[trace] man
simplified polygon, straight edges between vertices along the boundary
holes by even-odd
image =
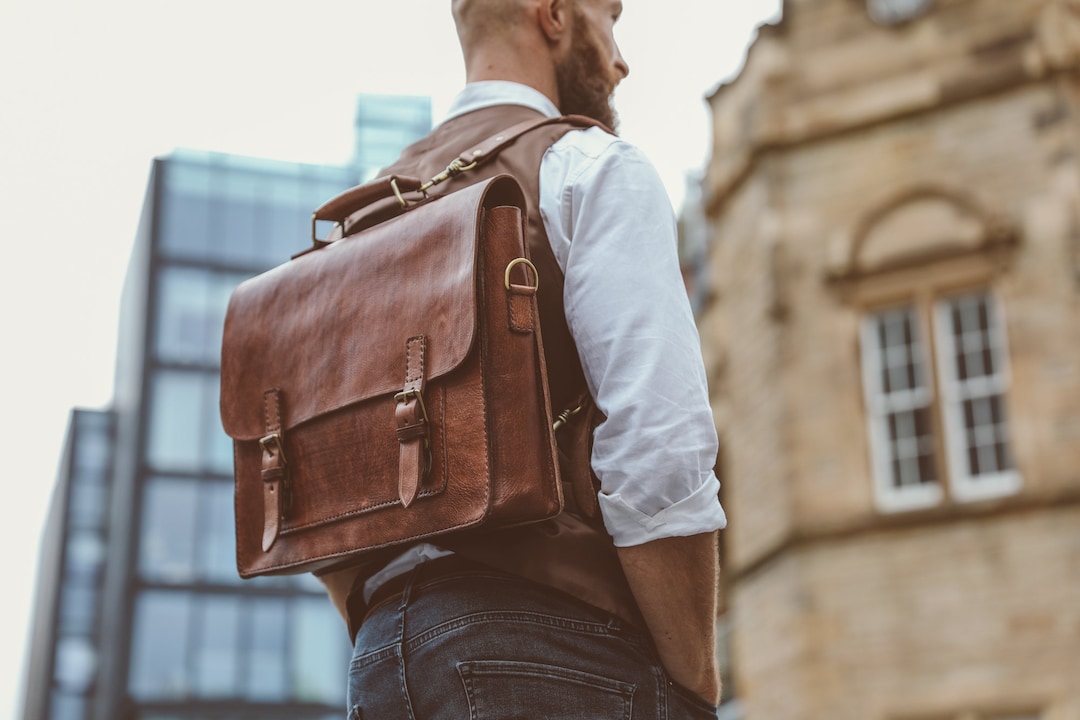
[[[553,130],[525,135],[492,161],[519,178],[530,198],[530,246],[540,272],[542,322],[553,397],[567,395],[573,378],[583,378],[605,419],[595,430],[591,464],[601,483],[602,528],[569,511],[553,521],[487,535],[439,538],[322,578],[356,638],[350,674],[350,717],[381,720],[455,718],[713,718],[719,697],[714,631],[718,569],[716,532],[726,524],[712,467],[717,447],[696,331],[678,269],[674,216],[658,175],[641,153],[600,126],[582,130],[555,125]],[[453,12],[465,60],[467,83],[444,122],[385,172],[419,176],[474,143],[528,118],[580,113],[614,129],[611,94],[629,71],[612,34],[622,9],[620,0],[453,0]]]

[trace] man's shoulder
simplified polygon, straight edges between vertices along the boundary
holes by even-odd
[[[641,187],[662,187],[659,174],[644,152],[631,142],[608,132],[602,127],[593,126],[568,133],[556,141],[545,155],[541,164],[541,173],[552,179],[557,187],[584,189],[593,188],[599,182],[616,181]]]
[[[599,125],[572,130],[564,135],[552,145],[552,152],[574,152],[592,158],[599,158],[609,154],[623,156],[621,155],[641,154],[637,147],[623,139],[611,133]]]
[[[558,173],[565,182],[571,183],[615,176],[640,179],[647,182],[656,174],[654,166],[637,146],[597,126],[568,132],[553,144],[544,158],[543,164]]]

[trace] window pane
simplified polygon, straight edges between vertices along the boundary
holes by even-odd
[[[1000,395],[990,395],[979,399],[963,401],[965,424],[965,437],[969,461],[969,475],[974,476],[1013,469],[1007,446],[1007,424],[1005,420],[1003,400]]]
[[[84,720],[88,717],[85,698],[79,696],[58,691],[53,693],[50,698],[50,711],[49,720]]]
[[[158,293],[158,318],[156,344],[156,351],[159,358],[179,362],[196,362],[205,359],[207,338],[206,323],[209,276],[205,271],[187,268],[167,267],[160,274]]]
[[[141,534],[139,548],[141,576],[147,580],[180,584],[193,582],[195,578],[194,552],[197,532],[198,483],[191,480],[172,478],[155,478],[148,482],[144,491]]]
[[[299,701],[334,703],[346,695],[345,681],[348,661],[346,635],[341,618],[325,598],[299,598],[294,603],[290,626],[291,638],[292,681],[294,698]]]
[[[970,295],[952,300],[952,330],[956,350],[955,354],[957,377],[962,381],[977,377],[992,376],[995,372],[992,350],[993,344],[991,332],[992,322],[991,309],[985,295]]]
[[[291,256],[310,246],[310,216],[314,206],[306,211],[297,204],[294,191],[293,196],[284,200],[283,204],[266,207],[263,214],[263,233],[259,240],[263,246],[262,251],[268,265],[275,266],[288,261]]]
[[[160,469],[168,469],[194,471],[199,469],[200,446],[199,437],[202,426],[203,378],[199,373],[168,371],[160,371],[154,376],[151,400],[148,455],[150,463]]]
[[[946,323],[942,343],[949,371],[945,379],[952,402],[948,410],[953,420],[952,452],[956,453],[958,481],[999,475],[1014,469],[1009,446],[1004,392],[1006,384],[1004,355],[999,324],[992,299],[987,293],[976,293],[953,298],[943,302],[943,310],[939,315]]]
[[[247,697],[252,700],[263,701],[279,701],[285,699],[287,687],[286,674],[286,636],[287,618],[285,601],[280,599],[256,599],[248,602],[247,609],[249,617],[249,644],[246,669]]]
[[[936,482],[936,472],[934,466],[934,440],[929,411],[926,407],[915,410],[889,414],[890,445],[893,461],[893,483],[896,487]]]
[[[220,361],[220,343],[228,301],[233,289],[244,279],[245,275],[216,273],[209,270],[179,267],[166,267],[160,275],[158,322],[155,350],[159,359],[182,363],[198,363],[216,367]]]
[[[188,672],[189,632],[191,625],[192,599],[188,593],[179,592],[145,591],[138,597],[135,616],[130,684],[130,693],[139,700],[170,699],[182,699],[189,694]]]
[[[917,316],[913,305],[883,311],[865,319],[863,338],[864,381],[869,411],[872,417],[871,441],[879,490],[887,494],[921,487],[932,488],[939,482],[935,454],[935,429],[931,410],[932,396],[928,385],[925,352],[920,336]]]
[[[64,584],[64,589],[60,596],[60,628],[62,633],[89,636],[93,631],[96,625],[99,594],[94,586],[83,584],[70,577]]]
[[[161,239],[163,252],[172,257],[203,259],[207,257],[210,245],[209,236],[211,224],[210,202],[207,194],[187,192],[171,192],[167,182],[161,214]],[[171,175],[175,166],[169,166]],[[211,188],[207,187],[204,192],[209,193]]]
[[[69,508],[69,521],[73,527],[90,529],[103,527],[105,523],[105,518],[108,496],[106,488],[103,484],[88,480],[81,472],[73,476]]]
[[[97,655],[93,646],[90,642],[83,638],[68,637],[60,640],[56,646],[56,664],[54,676],[57,684],[67,691],[74,693],[84,693],[89,690],[97,670]]]
[[[77,443],[75,451],[75,465],[77,469],[85,469],[99,472],[103,469],[108,467],[112,450],[112,438],[108,431],[106,416],[85,414],[79,416],[79,425],[77,433]]]
[[[200,603],[200,622],[197,627],[197,642],[194,652],[194,677],[195,693],[201,697],[233,697],[237,695],[238,687],[237,657],[238,649],[238,632],[240,617],[240,601],[236,598],[224,596],[207,596]]]
[[[882,389],[887,394],[913,390],[922,386],[922,373],[919,367],[922,352],[915,327],[915,316],[912,308],[904,308],[880,314],[877,319],[880,356],[882,360]]]
[[[65,559],[65,572],[70,580],[74,580],[84,586],[94,586],[99,582],[104,565],[106,551],[104,543],[98,533],[85,531],[75,531],[70,534],[67,543]]]
[[[258,198],[264,181],[261,173],[232,168],[223,171],[224,191],[219,197],[215,198],[218,224],[215,228],[218,240],[216,255],[233,264],[248,265],[257,264],[259,259],[256,244]]]
[[[233,487],[231,482],[202,482],[201,515],[203,525],[199,534],[199,546],[198,551],[199,573],[202,578],[211,582],[232,584],[241,582],[236,568],[235,551],[235,524],[233,508]]]
[[[158,470],[185,472],[210,472],[225,475],[232,475],[232,443],[222,428],[219,407],[219,377],[216,371],[188,371],[158,370],[153,379],[151,400],[148,457],[150,464]]]
[[[220,376],[216,373],[204,377],[203,388],[202,420],[203,436],[203,468],[210,473],[229,476],[233,476],[233,441],[225,432],[222,425],[220,413]]]

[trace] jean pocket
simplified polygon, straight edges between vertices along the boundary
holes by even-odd
[[[505,718],[542,718],[550,720],[630,720],[635,685],[580,671],[535,663],[502,661],[466,661],[456,665],[468,698],[471,720],[501,720]]]

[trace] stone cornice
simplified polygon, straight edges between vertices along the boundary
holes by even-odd
[[[1060,0],[1048,0],[1032,26],[1002,30],[998,36],[961,49],[938,40],[939,47],[926,51],[930,30],[909,29],[901,36],[889,37],[889,31],[867,28],[867,34],[879,33],[887,43],[888,62],[867,63],[865,72],[852,71],[833,84],[809,89],[804,73],[793,64],[813,64],[827,50],[806,47],[796,59],[791,48],[791,29],[765,25],[748,52],[746,64],[737,78],[718,87],[708,98],[713,110],[714,149],[704,184],[707,216],[716,218],[726,202],[754,171],[765,155],[957,105],[1062,75],[1075,77],[1080,69],[1080,15],[1073,6]],[[906,49],[910,54],[910,63],[899,62]]]
[[[998,518],[1052,510],[1062,510],[1080,506],[1080,477],[1072,485],[1056,492],[1039,495],[1031,494],[1005,497],[996,500],[965,504],[950,502],[929,509],[893,514],[870,513],[841,524],[798,530],[789,533],[769,547],[747,560],[729,565],[725,571],[725,582],[729,587],[765,569],[778,559],[793,551],[830,542],[923,528],[929,529],[959,523],[980,522]]]

